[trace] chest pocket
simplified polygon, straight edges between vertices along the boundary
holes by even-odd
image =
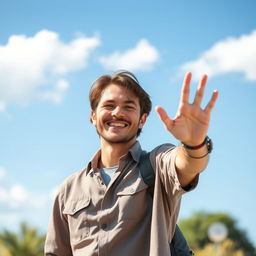
[[[87,217],[87,211],[91,201],[89,197],[84,197],[84,198],[73,200],[67,202],[63,211],[63,214],[67,215],[68,222],[70,234],[70,239],[72,244],[76,243],[89,236],[90,228]]]
[[[148,187],[140,178],[133,183],[129,185],[130,184],[123,184],[118,190],[116,194],[117,195],[119,210],[119,221],[126,220],[138,220],[143,218],[147,212],[151,203],[153,203],[151,201],[147,189]]]

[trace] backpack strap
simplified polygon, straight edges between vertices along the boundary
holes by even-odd
[[[142,177],[144,182],[148,185],[148,190],[150,194],[152,197],[153,199],[154,191],[155,177],[155,173],[151,164],[149,156],[151,154],[148,152],[142,151],[140,157],[138,166]]]
[[[150,159],[150,153],[145,151],[142,151],[140,157],[138,165],[140,172],[141,175],[144,181],[148,186],[148,190],[152,198],[153,198],[154,192],[155,176],[155,172],[151,164]],[[183,234],[179,228],[176,224],[175,231],[175,232],[172,240],[170,244],[169,243],[170,247],[171,255],[174,256],[190,256],[194,255],[192,251],[191,251]]]
[[[190,249],[188,244],[183,234],[177,224],[176,223],[175,232],[173,238],[170,244],[169,243],[171,254],[173,256],[193,256],[194,254],[192,250]]]

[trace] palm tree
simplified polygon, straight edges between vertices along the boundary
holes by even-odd
[[[0,236],[0,253],[1,255],[12,256],[41,256],[43,255],[43,251],[45,236],[39,234],[37,229],[29,227],[27,223],[23,222],[20,226],[20,230],[18,234],[6,230],[1,233]]]

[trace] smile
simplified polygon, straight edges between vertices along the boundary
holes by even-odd
[[[107,125],[111,127],[124,127],[128,126],[128,124],[121,122],[115,122],[111,121],[113,122],[108,122]]]

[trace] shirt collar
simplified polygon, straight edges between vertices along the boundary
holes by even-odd
[[[129,150],[130,153],[134,161],[135,160],[137,162],[139,162],[139,160],[142,150],[139,142],[137,140],[134,145],[133,143],[133,145]]]
[[[97,171],[98,162],[101,154],[101,150],[98,150],[94,155],[91,160],[88,164],[86,174],[88,174],[91,170],[93,171]]]
[[[129,150],[128,153],[129,155],[129,152],[134,161],[139,162],[139,160],[142,150],[139,142],[137,141],[136,141]],[[98,162],[100,157],[101,152],[100,148],[94,155],[91,160],[88,164],[86,173],[88,174],[91,170],[93,171],[97,171]],[[122,157],[120,158],[125,158],[128,156],[126,155]]]

